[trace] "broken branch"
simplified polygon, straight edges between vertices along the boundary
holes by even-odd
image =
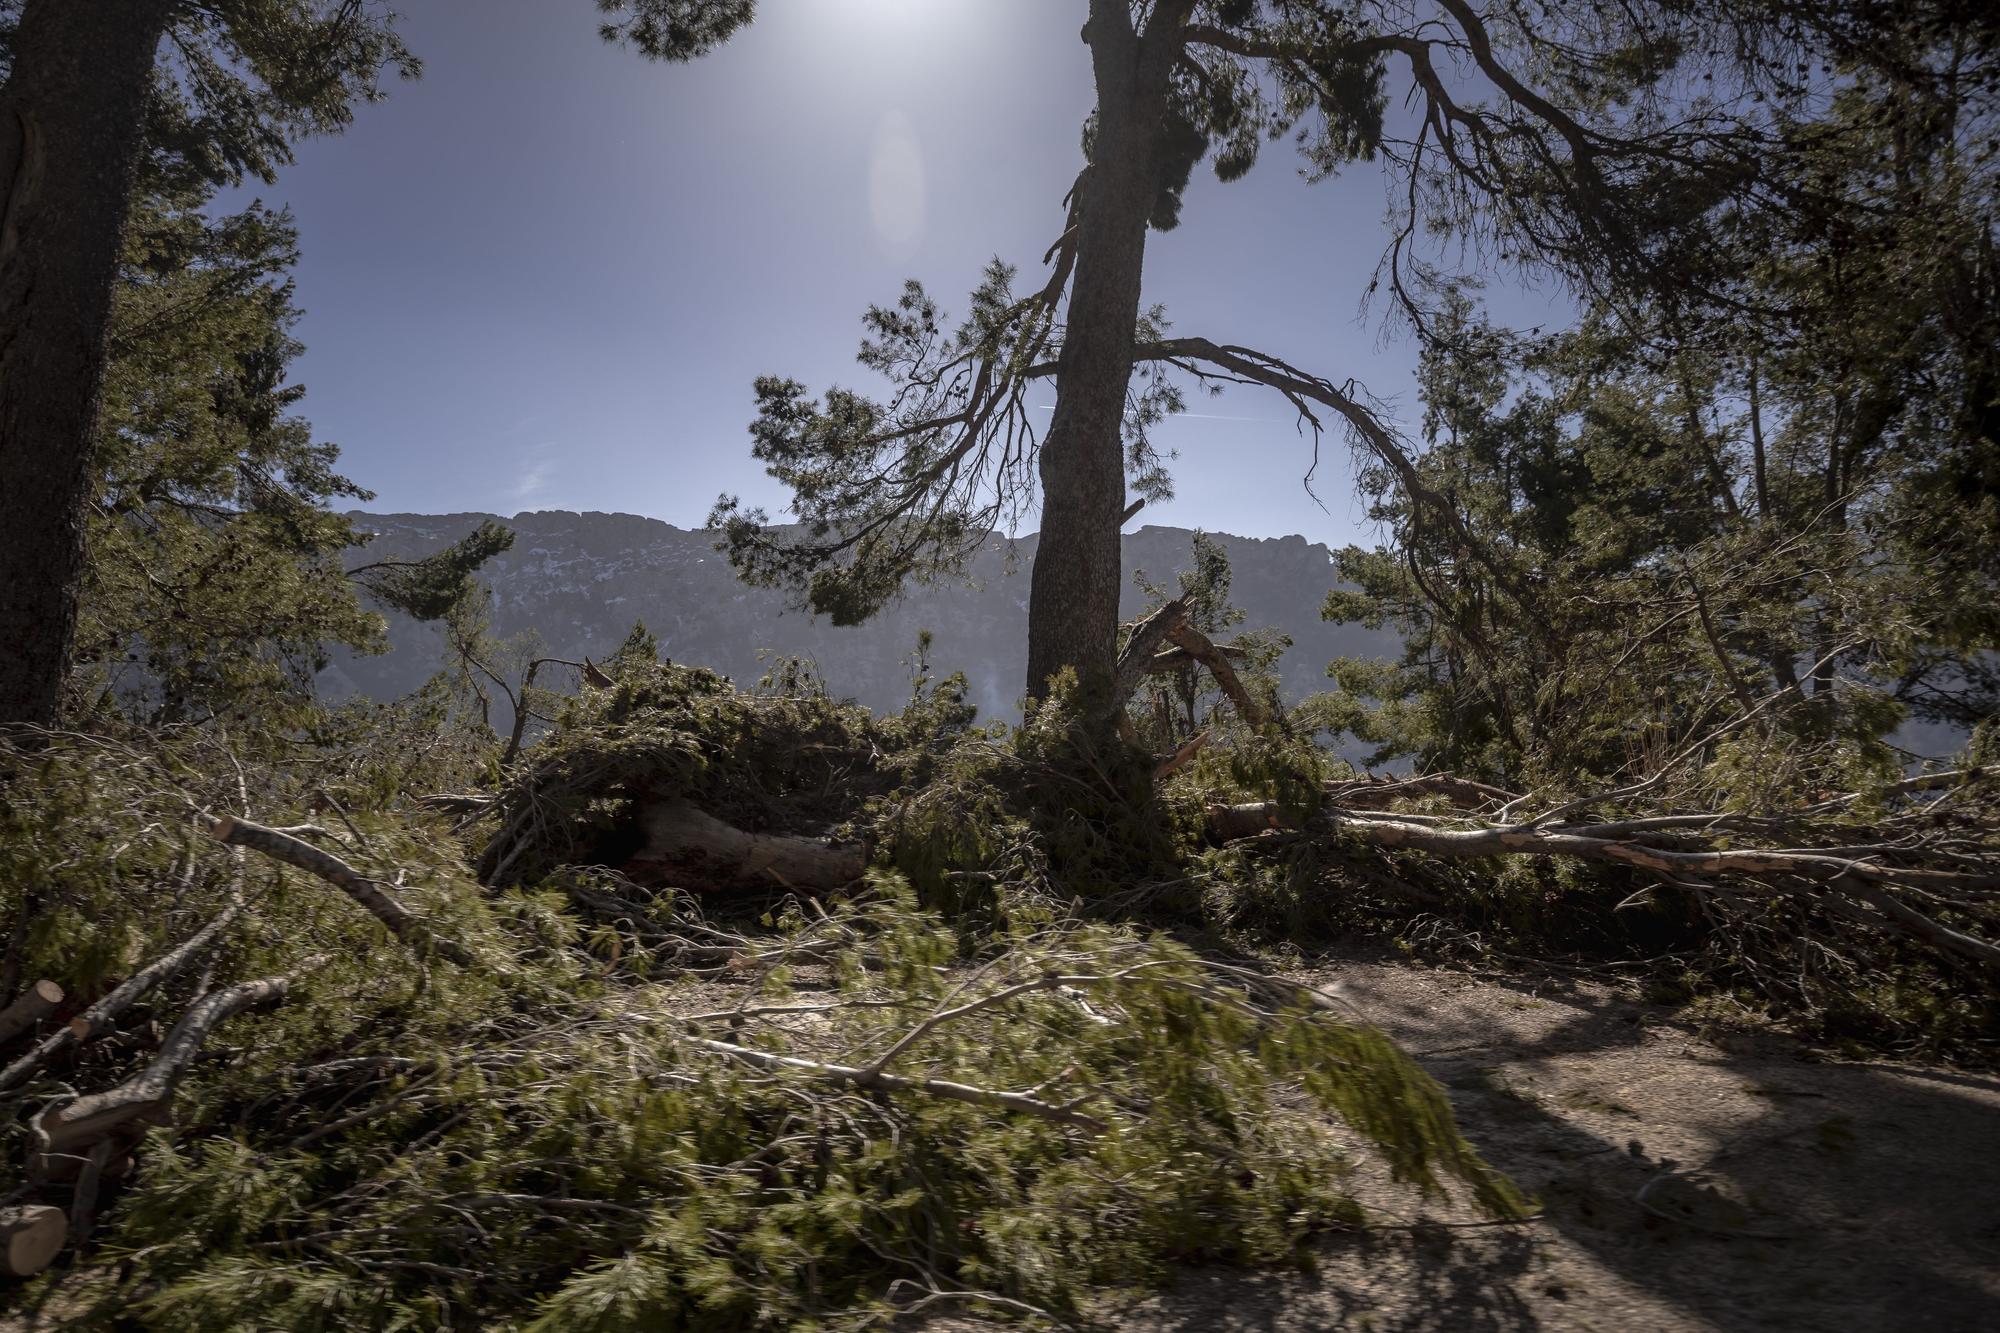
[[[218,1024],[246,1009],[283,1000],[288,988],[288,978],[275,977],[244,983],[211,993],[190,1007],[167,1035],[153,1061],[140,1074],[111,1089],[52,1106],[36,1116],[32,1124],[38,1144],[34,1165],[38,1172],[53,1178],[83,1167],[87,1149],[114,1136],[137,1138],[149,1125],[165,1118],[174,1088]]]
[[[434,933],[399,902],[382,883],[360,873],[341,858],[282,832],[226,813],[210,822],[209,833],[216,841],[229,845],[245,847],[314,875],[335,886],[383,923],[398,939],[419,953],[433,952],[462,967],[477,966],[477,957],[461,944]]]

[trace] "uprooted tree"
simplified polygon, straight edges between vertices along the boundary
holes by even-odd
[[[946,574],[994,530],[1039,507],[1040,535],[1031,588],[1027,696],[1040,699],[1059,670],[1076,671],[1103,722],[1118,648],[1119,526],[1130,513],[1128,482],[1144,500],[1170,486],[1147,430],[1182,403],[1185,386],[1255,385],[1281,393],[1313,428],[1336,418],[1436,528],[1462,531],[1460,511],[1418,473],[1401,438],[1358,387],[1220,337],[1169,336],[1163,310],[1143,305],[1142,273],[1149,230],[1173,227],[1194,165],[1209,157],[1223,181],[1249,171],[1267,140],[1294,136],[1314,179],[1376,154],[1391,164],[1400,214],[1383,265],[1395,291],[1422,324],[1421,238],[1435,228],[1493,241],[1504,255],[1552,267],[1588,290],[1638,285],[1699,292],[1704,286],[1708,230],[1716,213],[1759,195],[1761,156],[1777,142],[1768,115],[1740,108],[1813,96],[1783,74],[1812,17],[1754,6],[1625,5],[1614,15],[1578,6],[1332,4],[1306,0],[1094,0],[1081,35],[1091,50],[1097,101],[1084,133],[1085,158],[1035,290],[1016,293],[1013,267],[994,262],[955,328],[916,283],[893,306],[870,309],[860,360],[890,382],[885,398],[835,388],[819,399],[790,379],[760,379],[754,451],[792,492],[802,532],[781,533],[725,495],[714,512],[736,566],[752,581],[786,587],[840,624],[862,621],[909,580]],[[1030,421],[1024,394],[1045,378],[1055,381],[1055,410],[1044,435]],[[1414,109],[1406,118],[1387,115],[1398,90]]]

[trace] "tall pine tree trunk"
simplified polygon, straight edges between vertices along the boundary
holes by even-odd
[[[0,724],[49,724],[55,717],[74,630],[82,573],[83,516],[89,497],[94,435],[105,362],[107,326],[156,53],[169,14],[169,0],[27,0],[13,42],[11,74],[0,92]]]
[[[1169,73],[1179,43],[1178,22],[1144,41],[1132,31],[1123,4],[1096,4],[1086,36],[1091,47],[1099,102],[1090,166],[1082,185],[1075,268],[1052,420],[1039,457],[1043,517],[1030,588],[1027,696],[1044,697],[1050,677],[1066,666],[1074,668],[1090,697],[1107,697],[1116,662],[1119,595],[1122,579],[1119,529],[1126,498],[1121,424],[1133,360],[1148,223],[1158,186],[1157,169]]]

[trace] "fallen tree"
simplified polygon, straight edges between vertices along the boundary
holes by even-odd
[[[683,797],[643,804],[637,818],[646,842],[620,869],[638,883],[698,890],[762,887],[823,891],[835,889],[859,879],[866,867],[865,850],[858,846],[838,847],[820,839],[793,835],[746,832],[708,814]]]
[[[1563,858],[1624,867],[1665,884],[1706,894],[1794,893],[1838,898],[1844,914],[1867,925],[1892,929],[2000,974],[2000,944],[1937,918],[1941,911],[1991,921],[2000,907],[2000,843],[1990,822],[1954,817],[1948,807],[1957,792],[1978,790],[1999,771],[1989,768],[1907,779],[1875,793],[1849,792],[1799,812],[1757,816],[1728,811],[1665,811],[1594,820],[1569,817],[1601,800],[1571,800],[1538,817],[1507,819],[1528,798],[1442,774],[1399,781],[1332,784],[1326,804],[1302,820],[1273,801],[1211,804],[1206,811],[1211,836],[1224,843],[1281,835],[1317,837],[1459,861],[1503,857]],[[1459,807],[1450,813],[1381,810],[1384,801],[1439,796]],[[1868,794],[1892,807],[1874,820],[1850,815]],[[1943,795],[1913,805],[1908,797],[1942,791]]]
[[[796,665],[761,693],[741,692],[713,672],[663,663],[634,668],[613,688],[588,691],[551,736],[529,752],[485,810],[493,830],[474,868],[481,883],[495,886],[534,881],[562,866],[613,866],[634,882],[657,888],[829,891],[858,878],[867,863],[865,849],[820,835],[860,814],[865,798],[895,788],[914,747],[944,741],[904,731],[856,706],[832,699]],[[946,738],[959,711],[945,708]],[[465,809],[465,797],[456,797],[439,808]],[[951,702],[925,696],[923,708]]]

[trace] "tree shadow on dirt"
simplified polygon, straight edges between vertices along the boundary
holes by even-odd
[[[2000,1078],[1965,1071],[1815,1061],[1800,1043],[1769,1033],[1706,1034],[1666,1009],[1623,999],[1609,987],[1571,977],[1493,979],[1374,961],[1327,959],[1286,974],[1339,993],[1400,1041],[1448,1090],[1468,1138],[1544,1205],[1540,1219],[1516,1228],[1461,1228],[1469,1214],[1417,1208],[1363,1170],[1356,1193],[1391,1216],[1423,1213],[1444,1226],[1329,1239],[1317,1249],[1317,1274],[1194,1273],[1128,1316],[1127,1327],[1269,1331],[1351,1327],[1405,1333],[1432,1330],[1624,1329],[1977,1330],[2000,1325]]]

